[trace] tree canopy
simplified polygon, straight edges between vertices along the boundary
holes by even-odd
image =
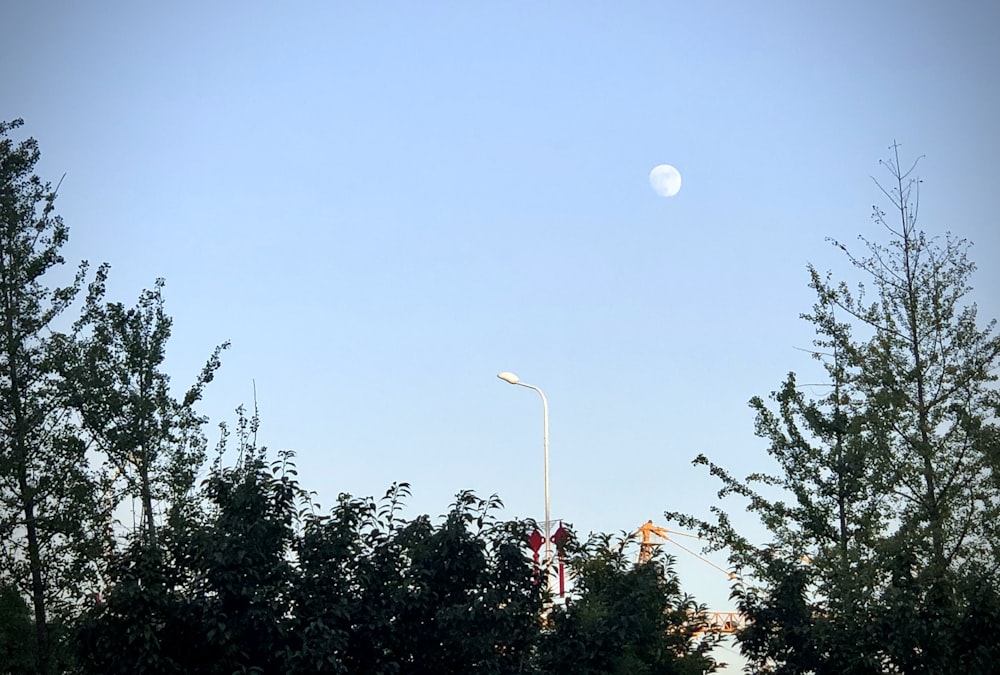
[[[207,505],[189,521],[164,529],[159,548],[137,538],[111,565],[111,586],[101,605],[90,608],[81,624],[78,663],[83,672],[105,673],[168,672],[355,673],[554,673],[558,672],[701,673],[715,668],[708,653],[713,639],[698,636],[690,615],[699,610],[692,599],[681,595],[673,568],[658,561],[637,566],[605,538],[567,549],[579,581],[570,601],[553,607],[540,573],[527,553],[530,522],[498,520],[499,500],[461,492],[442,518],[403,518],[400,513],[410,488],[404,483],[392,486],[380,501],[341,495],[335,508],[323,514],[299,485],[289,452],[272,462],[252,442],[255,420],[242,417],[237,427],[238,464],[226,468],[220,454],[202,488]]]
[[[969,243],[952,235],[932,236],[917,228],[918,187],[914,166],[901,169],[896,145],[886,166],[891,184],[879,187],[891,206],[891,217],[875,206],[873,220],[889,238],[886,243],[861,237],[863,255],[834,240],[863,280],[855,286],[809,267],[810,285],[818,297],[811,312],[802,315],[816,330],[815,354],[827,374],[826,395],[810,399],[793,372],[768,401],[753,397],[757,434],[765,439],[778,471],[756,473],[741,481],[703,455],[695,459],[723,482],[719,497],[742,496],[772,537],[757,546],[739,532],[725,509],[713,506],[714,523],[675,513],[668,515],[711,536],[717,547],[726,547],[742,579],[733,592],[749,622],[740,638],[743,652],[759,672],[989,672],[1000,655],[1000,641],[984,627],[998,620],[1000,567],[1000,427],[1000,392],[995,385],[1000,364],[1000,337],[994,335],[995,321],[979,326],[976,305],[968,300],[975,265],[968,258]]]
[[[86,446],[66,413],[59,381],[57,338],[53,336],[56,321],[69,307],[84,281],[87,265],[81,264],[72,282],[67,287],[48,288],[43,277],[64,262],[60,252],[69,230],[54,211],[56,189],[33,173],[40,154],[36,141],[29,138],[16,143],[8,136],[23,122],[0,123],[0,540],[0,588],[12,590],[30,601],[34,638],[30,650],[40,672],[47,673],[56,668],[56,629],[73,615],[75,599],[69,590],[83,584],[98,546],[92,473],[88,469]],[[17,603],[5,603],[7,609],[17,613]]]

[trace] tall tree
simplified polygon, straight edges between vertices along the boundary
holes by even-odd
[[[865,401],[867,423],[886,451],[893,472],[888,476],[897,499],[898,539],[917,553],[921,570],[934,577],[945,573],[983,567],[992,575],[1000,571],[1000,504],[995,491],[998,465],[996,416],[1000,408],[1000,393],[995,385],[1000,358],[1000,336],[991,335],[997,321],[978,327],[976,304],[965,304],[975,266],[967,257],[968,242],[948,234],[940,241],[917,229],[918,181],[899,169],[898,148],[887,164],[894,184],[884,191],[898,218],[894,223],[877,207],[873,218],[892,236],[888,246],[866,241],[869,255],[861,258],[847,253],[852,264],[870,277],[877,297],[866,303],[863,286],[856,296],[842,283],[835,286],[814,277],[814,287],[829,301],[874,335],[865,343],[845,342],[844,349],[853,356],[856,394]]]
[[[106,461],[105,510],[113,509],[121,495],[137,498],[141,506],[141,532],[147,543],[156,546],[157,510],[167,512],[169,504],[182,500],[191,491],[197,470],[205,463],[206,440],[202,430],[207,420],[193,408],[220,365],[220,354],[229,344],[218,345],[186,395],[178,401],[170,392],[170,378],[162,368],[173,321],[165,311],[163,293],[164,279],[157,279],[152,290],[144,290],[135,306],[127,309],[121,302],[103,302],[106,265],[90,286],[86,306],[75,328],[74,338],[65,341],[64,365],[67,377],[67,401],[78,414],[83,431]],[[124,490],[115,490],[115,483],[124,483]]]
[[[950,234],[931,238],[917,227],[919,181],[913,175],[916,165],[901,169],[896,145],[885,165],[892,184],[879,187],[891,205],[892,218],[876,206],[872,218],[888,235],[888,243],[860,238],[868,253],[860,256],[834,240],[865,281],[854,286],[809,267],[810,284],[818,296],[812,313],[803,315],[817,331],[815,356],[825,363],[829,392],[817,400],[805,396],[793,373],[772,397],[776,410],[754,397],[758,435],[766,439],[779,470],[738,479],[702,456],[696,459],[724,482],[719,496],[740,495],[773,536],[765,547],[756,547],[738,533],[724,509],[713,507],[717,520],[709,524],[680,514],[668,514],[688,525],[697,525],[731,550],[732,561],[748,578],[734,590],[751,623],[741,640],[744,651],[759,668],[785,672],[894,672],[972,670],[1000,657],[997,640],[968,641],[968,627],[995,621],[1000,577],[1000,448],[1000,393],[995,385],[1000,359],[1000,338],[993,334],[995,322],[979,327],[976,306],[968,301],[974,265],[968,258],[969,243]]]
[[[69,230],[54,212],[55,189],[32,172],[40,156],[36,141],[30,138],[15,144],[8,134],[22,125],[21,120],[0,124],[0,532],[1,580],[31,599],[37,672],[48,673],[54,669],[50,619],[63,613],[72,602],[92,540],[93,485],[86,468],[85,448],[69,427],[60,398],[51,332],[55,321],[72,302],[84,280],[86,263],[81,264],[70,286],[51,289],[43,282],[46,273],[64,263],[60,250],[67,240]]]

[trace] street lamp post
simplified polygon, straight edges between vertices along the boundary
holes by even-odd
[[[544,533],[545,559],[546,563],[551,562],[549,477],[548,418],[548,406],[546,397],[543,391],[538,387],[521,382],[515,374],[510,372],[501,372],[496,377],[510,384],[525,387],[538,393],[542,400],[543,412],[543,447],[544,469]]]

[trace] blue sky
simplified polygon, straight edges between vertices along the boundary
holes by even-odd
[[[72,232],[66,258],[112,263],[110,297],[130,303],[160,275],[175,324],[168,366],[178,389],[188,385],[216,343],[233,341],[202,408],[216,423],[257,392],[266,444],[296,450],[303,482],[330,505],[338,493],[379,494],[395,479],[413,483],[412,512],[442,513],[458,489],[501,494],[510,516],[541,516],[541,407],[536,394],[495,379],[505,369],[546,390],[551,406],[552,513],[584,530],[629,530],[669,509],[707,513],[718,485],[688,463],[700,451],[740,473],[768,466],[745,401],[776,388],[789,370],[816,373],[807,353],[812,333],[797,316],[811,307],[806,263],[853,278],[852,269],[823,238],[882,237],[868,216],[880,196],[871,179],[895,138],[907,158],[923,154],[921,225],[932,234],[951,230],[975,242],[977,299],[983,320],[1000,315],[995,176],[1000,149],[1000,44],[994,39],[1000,8],[996,2],[709,2],[545,3],[259,2],[93,3],[16,1],[5,3],[0,118],[23,117],[44,151],[40,172],[54,183],[65,172],[57,206]],[[729,588],[715,571],[695,565],[682,568],[688,588],[723,610]],[[682,192],[668,200],[651,191],[646,174],[660,162],[675,165],[685,177]]]

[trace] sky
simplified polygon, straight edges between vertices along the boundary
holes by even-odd
[[[770,466],[746,401],[777,389],[787,372],[818,373],[807,352],[813,333],[799,316],[813,305],[806,265],[857,279],[828,236],[858,247],[857,235],[885,240],[870,217],[890,144],[898,141],[904,162],[921,158],[920,225],[932,235],[950,231],[973,241],[975,299],[983,321],[1000,315],[1000,232],[996,220],[994,172],[1000,152],[999,3],[962,0],[952,3],[842,2],[253,2],[95,3],[12,0],[4,4],[5,38],[0,43],[0,119],[22,118],[44,154],[37,171],[60,187],[57,209],[72,232],[66,260],[112,264],[109,299],[131,303],[160,276],[174,327],[167,367],[179,392],[190,384],[216,344],[233,341],[200,409],[215,423],[234,420],[233,408],[257,399],[266,446],[296,451],[301,481],[330,507],[340,492],[380,496],[394,480],[412,484],[409,514],[443,514],[459,489],[501,495],[507,517],[542,517],[542,409],[536,393],[496,379],[505,370],[544,390],[550,402],[551,513],[582,531],[629,531],[669,510],[707,515],[719,485],[689,461],[701,451],[739,475]],[[680,561],[684,586],[718,610],[730,608],[726,578],[701,563]],[[648,172],[666,162],[684,175],[680,194],[665,199],[649,188]]]

